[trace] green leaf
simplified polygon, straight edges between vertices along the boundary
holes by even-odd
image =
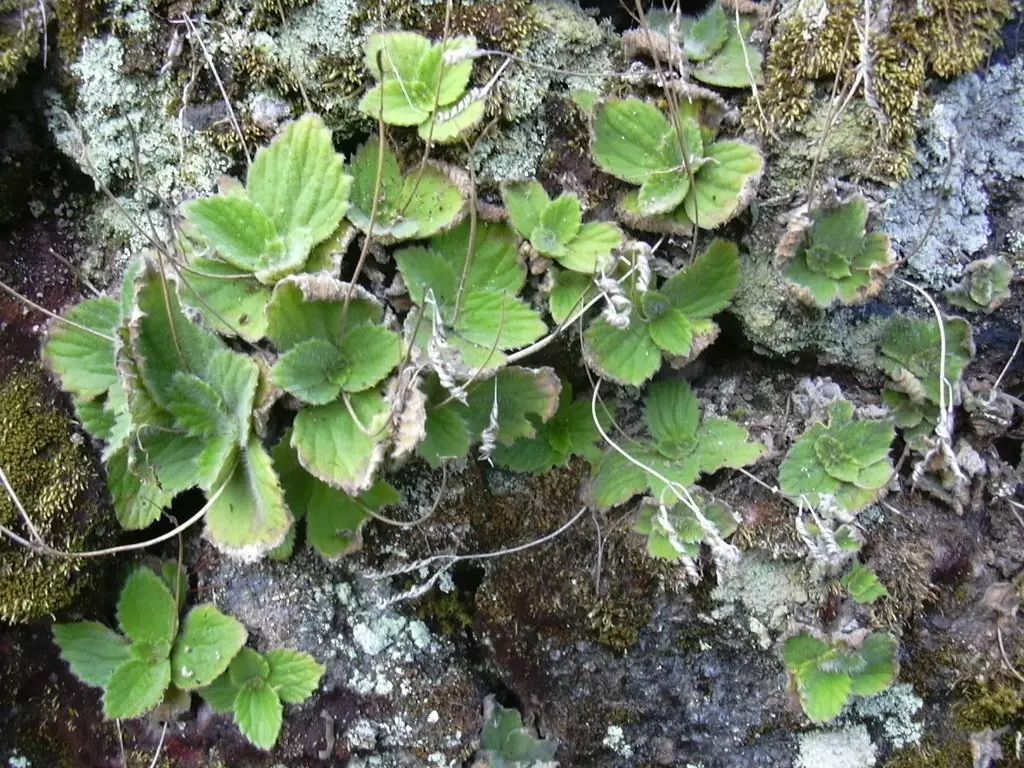
[[[265,657],[270,667],[268,683],[277,693],[284,703],[297,704],[306,700],[314,693],[326,671],[325,667],[308,654],[288,649],[276,649],[267,653]]]
[[[482,351],[518,349],[526,346],[537,340],[546,333],[547,327],[538,313],[518,298],[491,290],[471,290],[466,293],[459,316],[453,327],[460,337],[480,347]]]
[[[147,264],[139,277],[136,293],[136,315],[129,326],[132,355],[147,393],[156,403],[165,408],[167,403],[174,395],[172,381],[178,371],[203,371],[214,353],[225,348],[223,342],[212,333],[189,320],[181,309],[175,283],[168,278],[163,278],[153,264]]]
[[[392,331],[377,325],[361,325],[348,330],[339,344],[340,351],[345,364],[342,387],[345,392],[360,392],[376,384],[389,375],[402,358],[402,345],[400,337]]]
[[[420,107],[412,102],[414,90],[404,87],[403,83],[392,80],[372,88],[363,96],[358,105],[360,110],[375,119],[379,119],[388,124],[400,126],[412,126],[419,125],[430,117],[430,112]],[[417,93],[423,89],[415,89]]]
[[[111,676],[107,684],[103,699],[104,716],[108,719],[127,719],[137,717],[157,707],[163,699],[166,690],[171,681],[170,663],[166,658],[158,661],[142,659],[130,659],[118,667]]]
[[[623,235],[620,229],[613,224],[593,222],[582,225],[577,234],[566,246],[566,254],[557,258],[560,264],[568,269],[592,275],[598,272],[609,263],[612,254],[623,245]]]
[[[479,222],[471,247],[470,239],[471,227],[468,221],[453,230],[432,239],[430,248],[449,261],[456,278],[451,285],[450,292],[435,290],[437,300],[444,305],[455,304],[458,277],[462,274],[467,255],[472,252],[466,284],[470,289],[506,292],[512,297],[521,291],[526,281],[526,267],[519,254],[519,240],[507,225]]]
[[[670,212],[682,202],[690,188],[689,176],[685,172],[675,171],[652,174],[640,187],[637,200],[640,214],[644,216],[653,216]]]
[[[115,670],[130,658],[127,641],[112,630],[97,622],[79,622],[68,624],[53,624],[53,637],[61,652],[61,658],[68,663],[75,676],[88,685],[105,688]]]
[[[223,261],[198,257],[190,262],[190,268],[182,277],[181,301],[203,316],[204,322],[221,335],[237,336],[253,344],[263,338],[267,327],[265,311],[271,295],[271,289],[257,280],[250,274],[251,270],[245,270]]]
[[[674,141],[674,130],[668,119],[657,107],[635,98],[623,99],[610,99],[598,104],[592,123],[592,153],[597,164],[604,171],[624,181],[637,185],[642,184],[653,174],[676,171],[682,163],[678,142]]]
[[[253,744],[262,750],[270,750],[277,741],[282,722],[282,705],[277,693],[267,685],[262,683],[243,687],[238,693],[234,703],[235,719],[243,735]]]
[[[332,343],[320,338],[311,338],[297,344],[282,355],[275,364],[272,370],[273,381],[280,387],[304,402],[315,405],[324,405],[334,400],[340,392],[347,375],[347,364],[340,350]]]
[[[690,60],[699,62],[709,59],[724,46],[729,37],[732,24],[728,18],[720,2],[714,2],[699,17],[683,16],[680,31],[686,55]]]
[[[266,680],[270,673],[270,667],[268,661],[259,653],[249,648],[241,648],[230,664],[228,674],[233,684],[241,688],[247,684]]]
[[[141,478],[129,468],[128,450],[123,448],[112,455],[107,464],[107,478],[118,522],[125,530],[142,530],[160,518],[164,509],[170,505],[174,495]]]
[[[692,75],[696,80],[716,87],[737,88],[749,88],[753,84],[759,85],[763,84],[762,65],[763,57],[758,49],[748,41],[752,24],[747,21],[741,21],[739,28],[734,20],[727,21],[728,37],[723,47],[711,58],[702,62],[693,68]]]
[[[249,198],[259,206],[273,222],[277,232],[287,244],[288,258],[282,263],[269,262],[257,276],[264,282],[272,282],[303,264],[314,246],[333,234],[347,212],[352,177],[345,172],[343,157],[335,151],[329,130],[321,119],[314,115],[306,115],[286,126],[270,145],[258,151],[249,170],[246,189]]]
[[[720,239],[714,239],[702,255],[689,266],[672,276],[659,289],[669,300],[673,307],[684,313],[689,319],[708,318],[720,312],[728,306],[739,285],[740,277],[740,264],[737,247],[733,243]]]
[[[934,319],[923,320],[900,315],[891,319],[881,344],[882,358],[878,361],[881,368],[898,383],[893,388],[907,393],[916,403],[924,399],[934,404],[939,404],[939,378],[941,341],[938,324]],[[946,347],[944,373],[952,388],[956,392],[964,369],[973,356],[975,350],[971,325],[961,318],[945,318],[943,322]]]
[[[268,337],[277,349],[284,351],[307,339],[318,338],[338,344],[345,329],[364,324],[380,322],[383,318],[383,307],[367,290],[322,274],[304,274],[290,277],[278,283],[268,308]],[[342,321],[345,297],[352,292],[347,313]]]
[[[702,229],[713,229],[730,220],[744,208],[753,195],[763,169],[764,159],[755,147],[740,141],[718,141],[705,148],[706,161],[696,172],[694,183],[682,204],[688,218]]]
[[[85,300],[73,307],[64,315],[68,320],[94,332],[87,331],[59,321],[51,325],[43,353],[43,359],[60,380],[62,389],[86,400],[98,397],[119,383],[115,362],[113,337],[120,322],[120,311],[117,301],[107,298]]]
[[[440,386],[435,376],[428,380],[424,390],[428,396],[426,426],[426,436],[417,446],[416,450],[418,455],[435,469],[447,460],[468,455],[471,443],[470,431],[463,413],[466,407],[454,399],[441,406],[448,398],[448,393]]]
[[[226,473],[216,482],[218,496],[211,503],[206,515],[206,534],[217,548],[229,554],[251,559],[267,552],[279,545],[284,539],[292,525],[292,517],[284,501],[284,496],[268,454],[256,436],[250,436],[246,445],[239,453],[233,465],[225,467]]]
[[[139,567],[132,572],[122,588],[117,609],[119,623],[122,630],[133,641],[140,642],[169,644],[173,641],[177,628],[177,602],[161,578],[148,567]]]
[[[842,579],[842,583],[856,603],[865,604],[871,604],[880,598],[890,595],[887,588],[882,584],[874,570],[856,562],[851,571]]]
[[[584,335],[584,354],[587,361],[600,375],[618,383],[639,386],[651,378],[661,366],[662,359],[661,352],[651,337],[647,326],[634,315],[629,327],[622,330],[613,327],[602,317],[592,322]]]
[[[550,199],[540,182],[533,181],[501,185],[501,194],[512,226],[522,237],[527,238],[540,223],[541,215],[550,203]]]
[[[536,434],[533,416],[544,422],[551,418],[557,410],[561,385],[559,378],[553,369],[548,367],[534,369],[512,366],[500,370],[490,379],[476,382],[469,387],[468,396],[469,409],[467,417],[470,432],[479,435],[488,428],[495,398],[498,404],[497,419],[499,426],[496,438],[499,443],[508,445],[520,438],[533,438]]]
[[[589,490],[589,494],[599,510],[606,510],[626,502],[635,496],[647,490],[650,486],[650,476],[645,470],[631,462],[616,451],[609,449],[595,466]],[[653,450],[642,444],[638,446],[631,446],[630,453],[640,462],[649,465],[654,455]]]
[[[373,33],[368,37],[364,47],[364,61],[367,68],[377,80],[395,79],[409,82],[418,79],[421,61],[425,58],[431,47],[430,41],[422,35],[414,32],[400,31],[399,32]]]
[[[184,210],[186,219],[211,248],[227,262],[242,272],[254,275],[283,260],[285,253],[285,244],[275,227],[274,222],[260,206],[244,195],[234,193],[203,198],[188,203]]]
[[[224,673],[208,686],[197,691],[216,713],[221,714],[233,713],[236,699],[240,688],[232,682],[229,674]]]
[[[658,443],[684,445],[692,442],[696,436],[700,421],[700,405],[689,384],[681,380],[664,380],[652,384],[645,400],[645,418],[649,431]]]
[[[676,309],[670,309],[662,315],[652,320],[648,325],[650,337],[660,349],[672,355],[683,357],[690,355],[693,348],[694,336],[693,327],[686,314]]]
[[[292,435],[292,443],[304,468],[327,484],[345,491],[351,495],[357,495],[371,486],[374,473],[383,457],[383,442],[387,435],[391,409],[375,390],[352,395],[350,400],[355,419],[343,402],[308,408],[301,411],[296,418]]]
[[[816,662],[828,652],[828,647],[825,643],[809,634],[803,633],[790,637],[785,643],[783,649],[783,657],[787,667],[791,672],[796,673],[803,669],[806,665]]]
[[[547,205],[541,214],[539,225],[553,233],[557,239],[564,247],[579,233],[582,222],[582,209],[579,199],[574,194],[564,193]]]
[[[593,279],[590,275],[577,272],[554,270],[553,275],[554,286],[549,297],[549,310],[555,323],[562,325],[571,317],[577,313],[581,312],[589,301],[598,295]]]
[[[852,682],[850,676],[843,672],[830,672],[817,667],[812,667],[805,670],[799,677],[800,682],[801,702],[805,712],[812,721],[823,722],[835,719],[849,700],[852,689]]]
[[[860,650],[860,655],[865,663],[865,667],[852,676],[852,692],[861,696],[873,696],[888,688],[895,679],[897,670],[897,645],[895,639],[884,633],[874,633],[865,640]]]
[[[194,607],[185,617],[182,628],[171,652],[171,661],[174,685],[184,690],[192,690],[209,685],[226,670],[234,657],[244,645],[248,636],[246,629],[237,619],[222,613],[212,604],[207,603]]]
[[[462,219],[466,211],[466,191],[451,170],[439,164],[428,162],[413,169],[403,177],[397,156],[386,142],[382,151],[378,139],[373,137],[358,149],[353,161],[355,176],[349,219],[363,232],[369,231],[374,207],[374,193],[378,186],[378,167],[380,175],[379,195],[373,226],[373,235],[385,243],[425,238],[449,229]]]
[[[191,434],[202,437],[209,437],[217,434],[230,426],[227,422],[224,402],[213,387],[195,375],[176,370],[172,376],[168,395],[167,408],[174,418],[177,427]]]

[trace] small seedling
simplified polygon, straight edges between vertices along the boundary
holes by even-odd
[[[883,392],[883,400],[893,411],[895,424],[903,430],[905,438],[916,448],[921,447],[921,441],[932,433],[937,422],[939,405],[944,400],[940,395],[940,360],[942,341],[937,321],[899,316],[891,320],[880,346],[879,366],[890,378],[890,384]],[[947,383],[945,387],[945,402],[952,403],[957,401],[963,371],[974,355],[973,331],[969,323],[961,318],[946,318],[943,323],[946,351],[945,363],[943,372]]]
[[[866,228],[868,213],[866,201],[859,197],[836,206],[815,211],[810,218],[798,215],[777,248],[777,260],[789,285],[800,300],[824,310],[837,301],[848,305],[861,303],[880,292],[887,277],[895,267],[895,256],[888,236],[882,233],[867,233]]]
[[[596,222],[582,224],[582,207],[576,195],[565,193],[552,201],[539,181],[517,183],[502,186],[502,195],[511,225],[541,255],[554,259],[567,269],[589,275],[601,272],[610,264],[610,257],[623,243],[623,234],[615,224]]]
[[[491,697],[485,701],[485,721],[480,740],[480,750],[478,757],[486,768],[537,768],[549,765],[556,765],[553,761],[557,746],[554,742],[536,737],[532,730],[524,726],[520,713],[516,710],[507,708],[495,703]]]
[[[163,701],[172,701],[178,696],[209,684],[225,671],[247,639],[247,631],[237,620],[222,613],[210,603],[193,606],[180,625],[178,619],[183,579],[175,563],[164,563],[160,575],[147,567],[138,567],[126,580],[119,599],[117,610],[120,634],[97,622],[83,622],[53,625],[54,639],[74,674],[86,684],[103,689],[103,713],[109,720],[138,717],[157,708]]]
[[[886,420],[853,420],[854,405],[841,399],[830,406],[828,424],[816,423],[796,440],[780,467],[779,480],[781,491],[793,497],[800,497],[815,509],[827,498],[848,513],[856,513],[878,499],[892,475],[893,469],[889,454],[895,435],[893,424]]]
[[[762,54],[749,40],[754,24],[748,17],[740,17],[739,24],[727,14],[722,4],[714,2],[699,16],[681,15],[665,10],[652,9],[646,13],[647,26],[643,29],[626,31],[623,36],[624,44],[628,47],[677,65],[682,64],[684,60],[691,62],[687,72],[697,80],[713,86],[732,88],[749,88],[752,82],[760,86],[762,79]]]
[[[566,466],[574,455],[579,456],[592,463],[602,454],[597,445],[602,439],[593,419],[589,397],[572,400],[572,388],[567,382],[562,388],[557,412],[549,420],[535,424],[536,434],[532,437],[519,439],[510,445],[498,445],[492,455],[495,464],[520,472],[543,473],[553,468]],[[614,411],[598,410],[598,417],[603,427],[607,429],[614,416]]]
[[[476,42],[473,36],[457,36],[436,44],[416,32],[399,31],[370,34],[365,46],[365,65],[378,82],[362,98],[358,106],[361,111],[387,124],[399,126],[417,126],[419,135],[423,140],[444,143],[454,142],[466,135],[484,116],[486,101],[486,89],[467,89],[472,75]]]
[[[897,643],[889,634],[877,633],[868,636],[857,650],[839,640],[829,645],[805,632],[787,639],[783,649],[783,656],[787,669],[795,683],[804,712],[812,721],[823,722],[835,719],[853,696],[873,696],[887,689],[895,679],[897,668]]]
[[[1013,276],[1013,270],[1002,257],[993,257],[974,261],[965,268],[963,278],[957,287],[945,294],[949,302],[968,311],[990,313],[999,307],[1010,295],[1009,287]]]
[[[670,504],[658,503],[653,500],[646,500],[641,506],[639,518],[633,530],[648,537],[647,551],[653,557],[676,563],[688,557],[692,562],[699,558],[701,546],[709,534],[688,505],[683,503]],[[714,527],[714,534],[720,539],[725,540],[736,531],[739,521],[735,512],[725,503],[694,487],[691,491],[691,496],[699,508],[702,516]]]
[[[466,215],[468,179],[462,171],[440,163],[429,161],[403,174],[397,157],[386,141],[382,149],[377,137],[373,137],[358,149],[352,161],[354,180],[348,217],[363,233],[370,233],[372,217],[372,237],[382,244],[428,238],[454,227]],[[379,196],[374,207],[374,193],[379,183]]]
[[[645,419],[649,437],[630,440],[628,450],[631,457],[655,471],[670,483],[657,477],[612,449],[607,450],[596,466],[589,492],[598,509],[605,510],[623,503],[642,493],[650,492],[658,505],[674,505],[679,498],[677,491],[691,487],[700,477],[726,467],[739,468],[754,463],[764,452],[764,446],[751,440],[746,429],[725,417],[702,420],[700,404],[689,385],[683,380],[666,380],[651,385],[645,403]]]
[[[691,361],[717,338],[720,327],[710,318],[727,307],[739,284],[740,268],[737,247],[728,241],[714,240],[701,257],[663,283],[658,290],[632,290],[628,296],[631,305],[626,328],[618,327],[606,317],[595,318],[586,331],[584,353],[587,362],[602,376],[623,384],[638,386],[651,378],[660,368],[664,354],[678,367]]]
[[[598,166],[613,176],[640,188],[621,197],[619,209],[632,225],[647,229],[688,231],[695,225],[704,229],[716,228],[740,213],[754,195],[764,163],[763,158],[753,146],[737,140],[717,141],[703,133],[697,117],[681,114],[675,122],[653,105],[636,98],[604,100],[596,109],[592,122],[592,153]]]

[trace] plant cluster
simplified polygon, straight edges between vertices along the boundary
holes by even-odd
[[[1009,285],[1013,277],[1013,270],[1002,257],[991,257],[974,261],[965,268],[963,278],[956,287],[947,292],[946,297],[949,302],[968,311],[990,313],[999,307],[1010,295]]]
[[[825,309],[837,301],[848,305],[862,303],[882,290],[886,277],[895,269],[895,256],[888,236],[882,233],[866,231],[868,212],[866,200],[859,197],[831,207],[818,209],[809,218],[801,215],[794,217],[777,250],[777,259],[785,278],[799,299],[814,307]]]
[[[485,723],[481,734],[478,758],[486,768],[524,768],[528,766],[538,766],[555,765],[554,758],[557,746],[555,742],[539,738],[523,724],[521,715],[518,710],[504,707],[490,699],[485,702]]]
[[[712,86],[732,88],[748,88],[762,83],[762,55],[749,39],[755,25],[750,16],[731,17],[722,3],[714,2],[698,15],[683,14],[666,10],[652,9],[645,16],[646,27],[625,32],[623,38],[625,47],[647,54],[660,64],[669,64],[699,81]]]
[[[276,742],[282,722],[282,702],[299,703],[312,695],[326,669],[305,653],[277,649],[264,656],[244,647],[248,636],[245,626],[208,603],[195,606],[179,621],[187,590],[187,576],[177,563],[165,560],[157,571],[145,566],[136,568],[125,581],[116,607],[120,634],[95,621],[53,625],[53,636],[72,672],[85,683],[103,690],[103,713],[109,720],[131,718],[161,709],[165,716],[189,709],[192,691],[198,691],[217,711],[232,712],[241,731],[255,746],[268,751]]]
[[[871,696],[886,690],[895,681],[897,666],[897,643],[890,635],[882,633],[870,634],[857,649],[842,641],[827,643],[807,633],[801,633],[787,639],[783,648],[783,658],[797,690],[802,708],[812,721],[821,722],[835,719],[853,696]]]
[[[700,122],[699,102],[692,102],[668,116],[654,105],[634,97],[608,99],[598,104],[594,112],[592,128],[592,148],[594,159],[600,168],[615,177],[640,188],[624,194],[619,201],[619,213],[631,226],[652,231],[689,234],[694,228],[714,229],[738,215],[753,198],[763,169],[763,158],[755,147],[742,141],[716,139],[716,129]]]

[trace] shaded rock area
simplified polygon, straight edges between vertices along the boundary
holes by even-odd
[[[181,544],[190,573],[189,600],[209,600],[244,624],[257,651],[286,646],[309,653],[328,668],[316,696],[287,709],[275,752],[260,752],[198,696],[166,729],[155,719],[104,721],[99,692],[74,679],[50,638],[52,619],[116,621],[113,599],[130,559],[59,570],[56,582],[68,588],[19,624],[0,624],[0,766],[121,766],[202,767],[464,768],[477,765],[485,696],[520,711],[529,730],[558,744],[559,765],[586,768],[1019,768],[1024,765],[1024,623],[1017,607],[1024,587],[1024,472],[1021,453],[1024,353],[1013,356],[1024,326],[1024,56],[1012,40],[981,72],[931,84],[909,179],[892,185],[857,179],[877,224],[891,234],[901,265],[881,294],[861,306],[814,310],[795,302],[776,264],[776,244],[807,195],[811,172],[819,189],[844,193],[871,149],[864,132],[877,118],[866,101],[855,101],[816,162],[808,162],[829,119],[828,84],[820,83],[807,117],[784,143],[772,142],[759,201],[716,233],[741,244],[742,282],[713,347],[696,363],[660,376],[691,381],[707,416],[729,416],[766,449],[749,473],[721,469],[701,482],[737,511],[739,562],[719,569],[706,549],[697,563],[702,581],[648,554],[634,503],[602,513],[589,508],[588,468],[581,458],[536,478],[461,459],[441,472],[413,458],[388,474],[404,501],[387,513],[401,521],[430,517],[415,528],[370,521],[360,551],[335,562],[321,559],[300,536],[293,558],[249,563],[231,560],[193,533],[150,552],[176,558]],[[214,189],[221,174],[244,175],[246,155],[306,109],[322,113],[347,155],[374,129],[353,107],[365,81],[360,48],[376,22],[368,5],[348,0],[158,3],[122,0],[99,14],[92,3],[62,3],[50,20],[52,57],[44,70],[38,47],[19,40],[15,75],[0,73],[0,280],[51,312],[117,284],[129,253],[146,248],[180,202]],[[955,434],[971,452],[962,514],[913,483],[911,449],[900,437],[892,450],[899,465],[884,499],[857,518],[866,540],[859,559],[874,569],[890,594],[870,606],[848,600],[837,568],[813,559],[794,521],[804,513],[777,491],[778,468],[794,440],[844,397],[863,415],[884,415],[879,344],[893,315],[932,319],[932,309],[904,279],[927,290],[942,311],[971,320],[977,351],[957,395]],[[496,126],[471,148],[482,210],[499,203],[498,182],[537,176],[548,188],[574,191],[590,211],[611,218],[617,182],[596,168],[589,154],[587,113],[571,95],[578,91],[655,93],[648,65],[625,60],[618,41],[630,14],[608,2],[487,0],[455,7],[452,29],[550,68],[514,68],[496,86],[487,118]],[[9,386],[30,371],[35,389],[15,420],[55,413],[60,433],[30,455],[32,472],[43,475],[59,453],[61,507],[87,535],[71,536],[59,520],[51,544],[75,548],[136,540],[169,530],[203,504],[198,494],[180,497],[166,519],[147,532],[115,533],[98,456],[36,360],[47,317],[0,293],[0,427],[0,455],[8,461]],[[882,695],[854,699],[832,724],[809,723],[779,652],[786,637],[807,627],[833,638],[873,629],[899,637],[899,681]],[[999,255],[1015,270],[1008,300],[993,314],[965,313],[942,295],[975,259]],[[573,327],[534,359],[587,392],[589,374],[576,365],[581,333]],[[379,9],[387,24],[439,32],[444,3],[385,3]],[[654,272],[670,275],[693,259],[689,237],[633,234],[655,245]],[[643,416],[639,390],[605,384],[604,396],[619,403],[618,436],[636,438]],[[2,543],[0,547],[0,591],[14,570],[37,571],[40,564]],[[185,41],[184,14],[195,20],[207,50]],[[13,11],[0,2],[0,41],[12,28]],[[16,511],[1,497],[0,524],[17,525]],[[732,97],[734,132],[753,137]],[[415,158],[421,147],[396,135],[400,153]],[[478,76],[488,79],[499,65],[482,56]],[[1008,398],[989,398],[997,381]]]

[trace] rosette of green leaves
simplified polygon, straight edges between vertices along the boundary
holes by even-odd
[[[700,549],[709,532],[702,526],[692,508],[686,502],[660,503],[652,499],[645,499],[641,505],[639,517],[634,527],[635,531],[646,536],[648,553],[653,557],[678,563],[685,557],[695,561],[700,555]],[[702,515],[714,528],[715,532],[720,539],[726,539],[736,531],[739,521],[736,514],[729,505],[694,486],[690,491],[690,495]]]
[[[631,30],[624,34],[624,41],[628,47],[657,54],[661,61],[680,62],[684,59],[691,63],[689,73],[693,78],[709,85],[732,88],[749,88],[752,81],[759,86],[762,82],[762,54],[749,40],[754,24],[748,16],[740,17],[739,26],[718,1],[714,2],[700,15],[679,15],[667,10],[652,9],[645,14],[646,28],[639,30]]]
[[[126,580],[118,600],[117,615],[121,634],[93,621],[53,625],[53,635],[63,658],[76,676],[86,684],[103,689],[103,713],[109,720],[138,717],[193,690],[210,684],[226,670],[247,639],[247,631],[237,620],[222,613],[212,604],[201,604],[191,609],[179,625],[184,578],[174,563],[165,563],[159,575],[147,567],[136,568]]]
[[[480,740],[480,751],[478,756],[488,768],[522,768],[552,765],[557,747],[557,743],[538,738],[533,731],[524,725],[519,711],[501,706],[489,698],[485,703],[485,721]]]
[[[938,407],[940,403],[940,367],[942,343],[938,321],[899,316],[891,320],[880,344],[879,366],[890,378],[890,384],[883,392],[883,400],[893,411],[896,426],[902,429],[907,440],[916,447],[920,445],[919,441],[933,432],[938,416]],[[947,382],[946,403],[957,402],[962,372],[975,354],[972,326],[962,318],[944,318],[943,323],[946,353],[943,373]]]
[[[955,288],[947,292],[946,297],[949,302],[968,311],[990,313],[999,307],[1010,295],[1009,285],[1013,277],[1013,270],[1002,257],[991,257],[974,261],[965,268],[962,280]]]
[[[263,655],[249,648],[242,648],[231,662],[229,668],[215,680],[199,692],[215,712],[232,715],[242,734],[253,744],[263,750],[271,750],[276,743],[282,724],[283,704],[298,704],[308,699],[318,687],[325,672],[325,667],[308,654],[290,649],[274,649]]]
[[[576,195],[564,193],[553,201],[538,181],[504,184],[500,190],[512,226],[540,254],[555,260],[567,269],[589,275],[600,272],[609,262],[611,256],[623,243],[623,234],[615,224],[598,222],[582,223],[582,207]]]
[[[815,211],[810,220],[800,216],[779,247],[777,255],[785,278],[801,301],[823,309],[837,301],[849,305],[861,303],[878,293],[895,266],[895,257],[888,235],[877,232],[867,233],[868,211],[866,201],[859,197],[836,206]]]
[[[702,129],[696,117],[682,114],[674,121],[656,107],[637,98],[605,100],[596,107],[592,122],[592,154],[599,167],[613,176],[640,188],[620,198],[620,212],[632,226],[653,231],[689,233],[694,225],[704,229],[716,228],[739,214],[753,197],[763,168],[763,158],[753,146],[737,140],[716,140],[710,131]]]
[[[403,174],[396,155],[387,142],[382,146],[377,137],[372,137],[358,149],[352,160],[354,178],[348,219],[364,233],[370,232],[372,218],[372,236],[383,244],[430,237],[453,227],[465,217],[468,181],[463,172],[452,167],[429,161]],[[375,207],[374,193],[380,189]]]
[[[348,225],[342,222],[348,209],[352,177],[345,171],[344,159],[333,147],[330,131],[319,117],[308,115],[288,125],[270,145],[258,151],[249,170],[245,187],[234,184],[219,194],[190,202],[183,208],[190,232],[206,247],[193,254],[183,280],[182,300],[202,315],[215,331],[253,341],[261,339],[266,331],[265,309],[273,285],[282,277],[307,269],[321,269],[345,250],[350,237]]]
[[[399,335],[382,326],[383,307],[367,290],[322,274],[290,276],[277,284],[267,310],[269,339],[281,354],[271,372],[274,382],[304,405],[296,417],[290,441],[303,468],[322,481],[355,497],[372,486],[376,468],[383,458],[384,444],[389,434],[391,409],[377,386],[398,364],[403,351]]]
[[[466,456],[474,444],[489,444],[488,452],[493,453],[514,445],[517,441],[538,439],[545,425],[557,412],[562,385],[554,370],[548,367],[533,369],[516,366],[507,366],[493,373],[488,378],[475,380],[466,387],[464,400],[457,399],[444,388],[436,376],[429,377],[425,386],[426,404],[425,437],[416,447],[418,455],[436,468],[448,460]],[[491,458],[486,452],[483,458]]]
[[[605,317],[597,317],[584,334],[584,353],[586,361],[602,376],[619,383],[640,386],[660,369],[663,355],[679,366],[693,359],[716,339],[720,328],[711,318],[729,304],[739,284],[740,270],[738,251],[735,244],[716,239],[696,261],[661,284],[657,290],[638,291],[632,281],[624,283],[632,302],[629,326],[625,328],[614,327]]]
[[[702,419],[700,403],[689,385],[683,380],[667,380],[652,384],[645,400],[645,421],[648,435],[634,438],[622,446],[631,458],[659,473],[659,478],[612,448],[607,449],[595,467],[589,492],[596,506],[603,510],[619,505],[642,493],[650,493],[658,504],[673,505],[679,498],[680,489],[689,489],[700,477],[726,467],[739,468],[754,463],[764,452],[764,446],[751,440],[746,428],[726,418]]]
[[[265,388],[265,374],[251,358],[231,351],[218,336],[190,320],[181,309],[178,282],[163,275],[153,263],[142,260],[130,266],[119,304],[108,298],[70,311],[68,315],[104,328],[101,336],[67,324],[55,325],[43,355],[78,402],[85,426],[106,445],[108,481],[119,522],[127,529],[142,529],[155,521],[177,493],[198,485],[211,500],[205,518],[207,534],[217,547],[228,553],[253,556],[281,544],[292,523],[268,455],[253,428],[253,413],[260,390]]]
[[[399,31],[370,34],[364,48],[366,67],[378,82],[360,99],[359,110],[387,124],[401,126],[417,126],[420,137],[426,141],[451,143],[466,135],[484,117],[486,93],[476,90],[467,91],[472,73],[476,42],[473,36],[457,36],[436,44],[416,32]]]
[[[887,420],[854,420],[854,404],[840,399],[829,407],[829,424],[817,423],[800,436],[790,449],[780,468],[779,483],[783,492],[794,497],[803,497],[816,508],[827,495],[841,508],[851,513],[860,511],[880,497],[893,473],[893,468],[889,454],[895,435],[893,424]]]
[[[444,364],[452,378],[466,380],[475,374],[497,369],[506,363],[506,353],[526,346],[543,336],[547,328],[540,315],[518,296],[526,282],[526,268],[519,254],[517,237],[506,225],[480,222],[474,230],[468,221],[451,231],[434,237],[427,247],[410,247],[397,251],[395,258],[411,299],[417,305],[406,320],[407,335],[419,350],[437,364]]]
[[[842,579],[842,584],[855,602],[865,605],[872,604],[882,597],[889,596],[889,592],[874,570],[858,562],[854,564],[852,568]]]
[[[887,689],[895,680],[897,669],[897,643],[889,634],[875,633],[867,637],[859,648],[855,649],[840,641],[828,644],[804,632],[789,638],[784,644],[783,656],[787,669],[795,684],[804,711],[811,720],[817,722],[831,721],[838,716],[852,696],[873,696]]]

